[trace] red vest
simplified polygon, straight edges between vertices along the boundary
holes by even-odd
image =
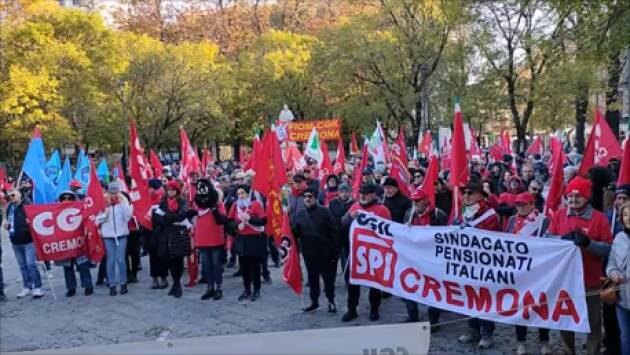
[[[610,225],[604,214],[591,208],[591,218],[585,218],[581,216],[568,216],[568,208],[564,207],[553,214],[548,231],[548,234],[564,236],[576,230],[580,230],[592,240],[612,244],[612,237]],[[600,287],[601,283],[600,279],[602,276],[602,258],[594,255],[582,248],[580,248],[582,255],[585,286],[590,289]]]
[[[203,247],[208,247],[221,246],[225,244],[224,229],[222,225],[217,224],[212,212],[209,210],[201,210],[193,230],[194,244],[196,248]],[[222,202],[219,202],[216,207],[221,214],[225,214],[225,208]]]

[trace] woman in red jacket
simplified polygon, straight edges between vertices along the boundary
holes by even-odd
[[[264,209],[260,202],[251,200],[249,193],[251,188],[246,185],[242,185],[237,188],[237,193],[238,199],[232,206],[228,216],[231,229],[235,230],[235,234],[234,249],[239,258],[244,286],[244,291],[237,300],[242,301],[248,299],[255,302],[260,296],[261,280],[260,265],[264,259],[267,248],[267,239],[264,233],[264,227],[267,221]],[[252,291],[252,282],[253,284],[253,294]]]

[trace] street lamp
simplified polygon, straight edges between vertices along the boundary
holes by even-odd
[[[129,132],[128,131],[129,129],[127,113],[127,109],[125,97],[126,80],[118,80],[117,85],[118,92],[118,96],[122,106],[123,119],[124,127],[124,135],[122,156],[121,163],[124,175],[127,176],[127,148]]]

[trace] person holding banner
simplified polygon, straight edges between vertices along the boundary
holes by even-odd
[[[190,255],[192,247],[188,230],[189,225],[186,214],[188,208],[187,201],[182,197],[181,186],[178,180],[170,180],[166,187],[166,194],[161,200],[158,208],[153,211],[153,224],[157,227],[158,243],[157,254],[158,258],[166,262],[170,271],[173,283],[167,295],[177,298],[182,296],[181,278],[184,270],[184,258]]]
[[[5,227],[8,231],[9,236],[22,277],[23,289],[16,297],[22,298],[32,294],[35,299],[43,297],[44,293],[41,288],[42,284],[41,277],[37,265],[35,248],[27,220],[24,206],[31,203],[29,198],[23,196],[19,189],[11,189],[7,194],[9,202],[7,210],[7,221]]]
[[[516,196],[514,202],[516,210],[516,214],[509,218],[505,232],[515,234],[525,237],[535,237],[544,235],[548,227],[549,221],[543,214],[536,209],[534,196],[528,192],[524,192]],[[517,355],[523,355],[528,354],[525,342],[527,334],[527,327],[523,326],[516,326],[517,347],[516,351]],[[539,328],[540,353],[543,355],[548,355],[552,353],[549,343],[549,329]]]
[[[411,208],[405,213],[404,219],[404,223],[409,226],[445,226],[448,222],[448,217],[445,212],[434,206],[426,192],[419,188],[414,191],[410,197],[413,204]],[[407,310],[408,316],[405,322],[419,322],[419,314],[418,303],[405,299],[405,303]],[[432,307],[428,307],[429,322],[432,324],[437,324],[441,313],[441,309]],[[430,328],[432,333],[438,330],[440,326],[434,325]]]
[[[362,185],[359,190],[359,201],[354,203],[350,208],[347,213],[342,219],[342,222],[344,230],[350,230],[350,226],[360,212],[372,213],[380,217],[391,220],[391,215],[389,211],[383,204],[379,202],[378,193],[380,186],[370,182]],[[348,322],[358,317],[357,309],[360,297],[360,286],[349,284],[348,287],[348,301],[347,299],[348,311],[342,316],[342,322]],[[381,291],[375,288],[370,288],[369,292],[370,312],[369,321],[376,321],[380,319],[379,310],[381,299]],[[346,270],[346,282],[349,278],[349,270]]]
[[[108,187],[107,205],[104,211],[96,217],[97,224],[99,225],[106,252],[106,268],[108,285],[110,289],[110,296],[117,296],[117,291],[116,286],[120,284],[120,295],[128,293],[127,284],[126,251],[127,241],[129,233],[128,224],[132,216],[132,211],[128,201],[121,193],[121,185],[117,182],[111,182]],[[116,282],[116,266],[118,270],[118,279]]]
[[[499,219],[495,210],[489,206],[486,200],[487,195],[480,180],[471,178],[468,183],[463,189],[463,205],[459,217],[452,222],[456,225],[467,226],[492,231],[500,231]],[[492,321],[475,318],[471,318],[468,322],[468,331],[463,335],[458,338],[459,342],[464,343],[478,343],[479,347],[486,349],[493,347],[492,337],[495,329],[495,325]]]
[[[611,228],[604,214],[596,210],[589,204],[592,188],[591,182],[585,178],[578,176],[571,180],[564,190],[568,200],[568,205],[558,211],[552,216],[549,229],[546,235],[551,237],[560,236],[564,240],[570,241],[582,249],[583,269],[588,316],[591,332],[587,335],[586,349],[588,354],[599,354],[602,336],[601,303],[598,292],[603,274],[603,261],[609,254],[612,241]],[[564,349],[568,352],[575,353],[574,332],[561,331],[561,336]],[[595,294],[588,295],[591,291]]]
[[[618,301],[616,305],[616,314],[620,332],[621,354],[630,354],[630,256],[630,202],[625,202],[620,209],[621,220],[623,224],[623,230],[616,235],[611,250],[608,260],[606,271],[607,276],[612,279],[613,283],[622,286],[618,294]]]
[[[309,186],[303,194],[305,209],[300,211],[296,217],[296,223],[290,227],[300,247],[300,252],[303,256],[307,271],[310,290],[311,305],[303,309],[303,312],[310,312],[319,308],[320,285],[320,276],[324,280],[325,294],[328,300],[328,313],[337,313],[335,301],[335,283],[336,269],[339,253],[338,230],[333,217],[328,208],[317,204],[317,190]]]
[[[79,271],[81,286],[84,290],[84,295],[87,296],[93,294],[93,285],[90,270],[90,263],[86,255],[82,255],[78,257],[64,260],[55,261],[55,264],[63,267],[66,287],[66,297],[71,297],[76,294],[77,280],[76,281],[75,267]],[[71,190],[67,190],[60,194],[58,199],[60,203],[71,203],[78,200],[78,196]]]

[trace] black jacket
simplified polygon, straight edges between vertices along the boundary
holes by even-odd
[[[437,208],[438,208],[444,212],[448,215],[450,215],[452,208],[452,191],[450,190],[442,190],[444,191],[436,192],[435,197],[436,201],[435,203]]]
[[[26,220],[25,205],[30,205],[31,201],[27,197],[23,197],[22,201],[17,206],[13,203],[9,204],[7,211],[7,216],[8,218],[10,208],[14,208],[13,224],[12,228],[14,231],[13,235],[9,237],[12,243],[12,244],[21,245],[27,244],[33,242],[29,226]],[[7,222],[11,222],[9,219]]]
[[[349,229],[342,224],[342,220],[343,216],[347,213],[349,209],[355,201],[351,198],[348,199],[348,201],[344,202],[336,198],[330,202],[328,207],[336,223],[339,235],[340,247],[348,246],[348,241]]]
[[[163,217],[154,212],[153,217],[154,236],[157,238],[157,254],[161,257],[185,257],[191,255],[191,239],[186,227],[181,225],[175,225],[187,219],[186,212],[188,209],[186,200],[181,198],[178,200],[179,206],[177,211],[173,212],[169,211],[167,204],[166,197],[164,197],[158,206],[164,213]]]
[[[390,212],[393,221],[399,223],[403,223],[406,211],[410,209],[412,204],[410,199],[404,196],[399,190],[392,198],[385,197],[384,204]]]
[[[306,258],[336,258],[339,253],[338,229],[334,218],[327,207],[316,205],[309,209],[300,210],[294,223],[292,226],[292,230],[299,244],[302,255]]]
[[[448,221],[448,216],[445,212],[438,208],[434,208],[431,212],[430,222],[429,226],[442,226],[447,225]],[[412,214],[413,209],[410,208],[405,214],[405,220],[404,218],[405,224],[413,218]]]

